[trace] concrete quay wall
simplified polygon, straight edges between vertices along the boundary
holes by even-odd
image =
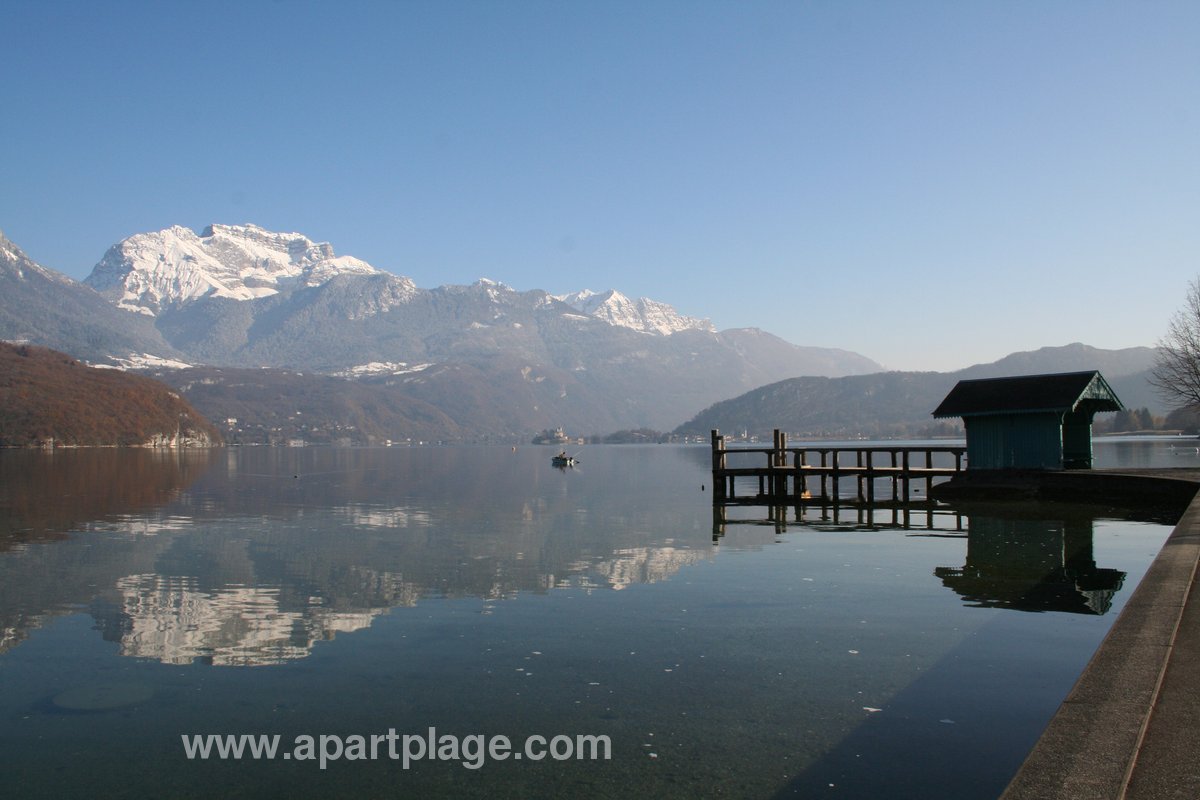
[[[1131,500],[1148,504],[1162,499],[1192,496],[1186,510],[1091,661],[1002,796],[1002,800],[1147,800],[1200,798],[1200,591],[1195,588],[1200,560],[1200,472],[1177,470],[1147,470],[1134,472],[1094,471],[1041,475],[1033,483],[1033,496],[1106,502]],[[994,499],[1031,482],[1014,475],[998,482],[992,479],[989,494]],[[967,492],[977,495],[987,482],[977,478]]]

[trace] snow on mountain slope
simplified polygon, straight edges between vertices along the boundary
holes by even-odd
[[[251,300],[277,294],[285,284],[318,286],[341,274],[370,275],[380,272],[364,261],[348,256],[336,257],[330,244],[313,242],[299,233],[275,233],[250,224],[238,226],[211,225],[198,235],[183,225],[132,236],[112,247],[84,281],[118,306],[153,316],[164,307],[181,305],[206,296]]]
[[[714,333],[716,329],[710,321],[681,315],[670,305],[641,297],[635,301],[615,290],[598,293],[586,290],[554,297],[588,316],[602,320],[610,324],[650,334],[669,335],[686,330],[697,330]]]
[[[181,308],[198,299],[212,297],[246,301],[268,297],[292,288],[321,286],[339,275],[388,275],[387,285],[375,288],[351,317],[371,316],[408,301],[421,292],[409,279],[384,273],[365,262],[349,256],[335,256],[331,244],[315,243],[300,233],[274,233],[254,225],[213,225],[198,234],[183,225],[134,235],[111,247],[84,282],[118,307],[154,317],[166,309]],[[586,290],[554,297],[591,318],[634,331],[665,336],[685,330],[717,331],[709,320],[682,316],[670,305],[645,298],[633,300],[615,290],[598,293]],[[491,303],[501,307],[519,300],[520,294],[502,283],[483,278],[471,287],[442,287],[443,292],[481,294]]]
[[[8,274],[20,281],[26,281],[29,273],[59,284],[66,285],[71,283],[70,279],[65,276],[46,268],[29,258],[18,246],[13,243],[0,230],[0,274]]]
[[[105,363],[135,354],[152,354],[156,357],[172,358],[181,355],[168,344],[149,319],[118,309],[93,290],[60,273],[36,263],[0,232],[0,339],[38,345],[69,353],[74,357],[96,363]]]

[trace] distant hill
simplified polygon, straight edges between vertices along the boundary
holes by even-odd
[[[441,410],[394,388],[327,376],[304,374],[285,370],[200,367],[181,370],[170,369],[153,372],[154,376],[176,388],[199,411],[215,421],[230,444],[284,444],[296,438],[312,444],[381,444],[387,441],[456,441],[470,436]]]
[[[150,378],[114,370],[89,367],[63,353],[45,348],[0,343],[0,446],[209,446],[222,442],[218,431],[186,402],[164,384]]]
[[[769,435],[774,427],[803,438],[852,438],[862,436],[873,438],[901,437],[931,433],[936,424],[929,414],[957,380],[948,373],[888,372],[841,378],[800,377],[774,383],[713,405],[674,431],[681,435],[702,435],[715,428],[731,434]]]
[[[1011,354],[995,362],[977,365],[953,373],[958,380],[1028,374],[1039,374],[1094,369],[1099,370],[1126,407],[1131,409],[1148,408],[1155,414],[1163,415],[1169,410],[1163,398],[1149,383],[1150,372],[1153,367],[1156,349],[1148,347],[1137,347],[1114,350],[1106,350],[1078,343]]]
[[[1113,350],[1106,350],[1079,343],[1073,343],[1063,346],[1045,347],[1032,351],[1016,352],[990,363],[975,365],[952,373],[959,379],[973,379],[1028,374],[1039,374],[1094,369],[1099,370],[1110,383],[1114,379],[1141,373],[1153,366],[1156,350],[1149,347],[1136,347]]]
[[[1143,347],[1108,351],[1076,343],[1013,354],[998,361],[948,373],[922,372],[888,372],[836,378],[801,377],[773,383],[711,406],[674,430],[679,435],[704,435],[711,429],[762,436],[776,427],[800,437],[875,438],[939,435],[952,432],[956,421],[935,421],[930,414],[958,380],[1099,369],[1128,409],[1146,407],[1163,414],[1162,404],[1146,381],[1156,351]]]

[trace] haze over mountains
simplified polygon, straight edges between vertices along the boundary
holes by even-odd
[[[1141,347],[1107,351],[1078,343],[1012,354],[998,361],[948,373],[924,372],[888,372],[839,378],[799,377],[773,383],[711,406],[675,430],[681,435],[702,435],[714,428],[733,433],[767,436],[774,427],[799,435],[883,438],[921,436],[947,431],[956,423],[934,421],[931,412],[959,380],[1099,369],[1127,409],[1146,407],[1160,412],[1162,403],[1146,379],[1154,361],[1154,348]]]
[[[685,316],[664,302],[627,297],[615,290],[554,295],[542,290],[518,291],[492,280],[428,289],[297,233],[276,233],[251,225],[213,225],[198,233],[179,226],[129,237],[111,247],[82,285],[35,263],[0,234],[0,338],[49,346],[95,363],[152,368],[211,418],[228,421],[226,435],[244,425],[319,441],[402,439],[520,439],[544,428],[561,426],[576,435],[630,428],[670,429],[714,403],[799,375],[809,382],[807,392],[792,398],[814,414],[814,404],[834,402],[834,415],[822,417],[829,433],[842,429],[837,417],[862,406],[843,395],[900,390],[913,373],[881,373],[882,366],[859,354],[833,348],[796,346],[760,329],[717,330],[709,320]],[[1062,369],[1104,368],[1095,358],[1119,359],[1123,376],[1149,368],[1152,350],[1096,351],[1089,348],[1064,354]],[[1039,371],[1046,358],[1013,356],[990,367],[1004,374]],[[985,364],[953,375],[972,378],[989,373]],[[816,389],[838,378],[833,395]],[[920,390],[918,406],[933,389]]]

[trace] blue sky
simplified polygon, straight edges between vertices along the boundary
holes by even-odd
[[[490,277],[522,290],[616,289],[664,301],[725,328],[757,326],[796,343],[854,349],[894,369],[954,369],[1016,351],[1077,341],[1110,348],[1155,344],[1200,264],[1200,2],[570,2],[79,2],[0,0],[5,55],[0,70],[0,229],[38,262],[80,279],[122,237],[175,224],[244,223],[304,234],[429,287]]]

